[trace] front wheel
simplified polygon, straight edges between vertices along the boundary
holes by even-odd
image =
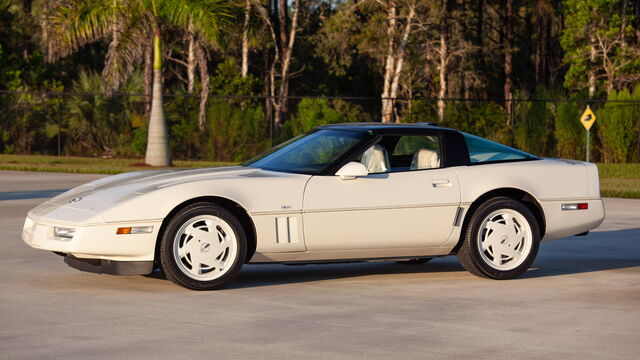
[[[472,216],[465,232],[463,242],[457,255],[463,267],[468,271],[478,276],[496,279],[509,279],[517,277],[526,271],[534,261],[538,251],[540,237],[539,226],[534,215],[525,205],[511,198],[501,197],[489,200],[481,205]]]
[[[230,212],[224,208],[211,203],[196,203],[181,210],[170,220],[161,240],[160,257],[162,267],[168,279],[181,286],[195,290],[212,290],[220,287],[235,277],[243,265],[247,250],[246,239],[243,228],[237,218]]]

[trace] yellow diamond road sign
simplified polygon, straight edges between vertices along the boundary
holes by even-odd
[[[590,108],[588,104],[585,110],[580,118],[580,121],[587,131],[589,131],[593,124],[594,124],[596,120],[596,116]]]

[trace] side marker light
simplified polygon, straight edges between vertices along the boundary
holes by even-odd
[[[117,228],[116,234],[121,235],[132,234],[136,234],[151,233],[153,230],[153,226],[140,226],[136,227],[121,227]]]
[[[562,210],[587,210],[588,208],[588,203],[573,203],[569,204],[562,204]]]

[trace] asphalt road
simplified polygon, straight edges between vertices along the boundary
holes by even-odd
[[[142,358],[165,359],[183,358],[216,359],[428,359],[451,358],[480,359],[636,359],[640,357],[640,200],[605,199],[607,217],[602,226],[586,237],[574,237],[543,244],[534,266],[520,280],[496,281],[477,278],[462,270],[455,257],[440,258],[418,267],[386,263],[293,266],[275,265],[252,265],[244,267],[238,279],[227,289],[211,292],[191,292],[158,277],[122,277],[83,273],[66,266],[58,255],[30,248],[19,239],[26,212],[55,193],[101,176],[0,171],[0,359],[103,359]]]

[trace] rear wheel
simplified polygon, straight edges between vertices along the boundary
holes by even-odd
[[[534,261],[538,251],[540,237],[538,224],[534,215],[525,205],[511,198],[499,197],[490,200],[482,204],[473,214],[465,232],[463,242],[457,255],[463,267],[470,272],[476,275],[496,279],[509,279],[517,277],[526,271]]]
[[[161,240],[160,257],[162,267],[168,279],[181,286],[195,290],[212,290],[220,287],[235,277],[240,270],[246,257],[247,246],[244,231],[239,221],[232,213],[220,206],[209,203],[197,203],[187,207],[180,211],[171,219]]]

